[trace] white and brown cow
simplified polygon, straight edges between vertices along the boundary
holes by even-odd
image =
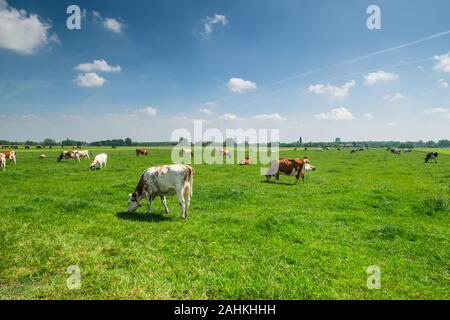
[[[147,214],[151,214],[151,209],[152,201],[159,196],[167,214],[169,211],[166,201],[166,195],[176,195],[181,208],[181,218],[185,219],[187,216],[189,206],[192,193],[194,169],[188,165],[178,164],[173,164],[171,165],[163,165],[150,168],[144,171],[135,190],[135,192],[129,195],[128,206],[128,212],[134,212],[140,205],[140,200],[145,199],[148,201]]]
[[[309,159],[306,157],[302,159],[288,159],[284,158],[277,160],[272,161],[271,167],[267,171],[265,175],[268,183],[272,177],[275,177],[277,183],[279,180],[279,175],[282,174],[290,176],[295,176],[296,180],[296,185],[300,177],[304,183],[305,171],[305,165],[309,163]]]
[[[4,155],[6,159],[7,159],[11,160],[14,164],[15,166],[16,164],[16,155],[15,151],[0,151],[0,153]]]
[[[0,153],[0,170],[5,171],[6,169],[6,158],[4,154],[2,153]]]
[[[78,161],[76,162],[80,162],[80,158],[78,153],[73,151],[63,151],[60,155],[58,159],[58,162],[62,161],[64,159],[74,159]]]
[[[78,151],[75,151],[73,152],[77,153],[79,158],[85,158],[86,160],[90,160],[89,151],[87,150],[82,150]]]

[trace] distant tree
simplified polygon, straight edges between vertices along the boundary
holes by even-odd
[[[130,146],[132,145],[132,141],[131,138],[126,138],[125,141],[125,145]]]

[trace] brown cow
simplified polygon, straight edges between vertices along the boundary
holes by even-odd
[[[15,151],[0,151],[0,153],[4,154],[5,158],[10,160],[13,161],[14,165],[16,165],[16,155]]]
[[[148,154],[148,150],[144,148],[140,148],[136,149],[136,156],[143,155],[147,156]]]
[[[296,177],[296,185],[300,177],[304,183],[305,171],[305,164],[309,164],[309,159],[306,157],[302,159],[292,159],[280,158],[282,159],[272,161],[271,167],[267,170],[266,177],[268,183],[272,177],[275,177],[277,183],[279,180],[279,175],[282,174]]]

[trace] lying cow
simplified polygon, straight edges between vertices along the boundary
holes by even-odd
[[[60,162],[64,159],[74,159],[78,161],[76,162],[80,162],[80,158],[78,153],[73,151],[63,151],[60,155],[58,159],[58,162]]]
[[[79,158],[85,158],[86,160],[90,160],[89,151],[87,150],[82,150],[78,151],[73,151],[78,154]]]
[[[145,198],[148,201],[147,214],[151,214],[151,209],[152,201],[159,196],[167,214],[169,211],[166,200],[166,195],[177,195],[181,210],[181,218],[185,219],[187,216],[189,206],[192,193],[194,169],[188,165],[178,164],[173,164],[171,165],[163,165],[150,168],[144,171],[136,188],[134,193],[129,195],[128,206],[128,212],[134,212],[140,205],[140,201]]]
[[[94,160],[89,167],[90,170],[94,170],[98,167],[102,170],[104,166],[106,169],[107,162],[107,158],[108,158],[107,154],[103,153],[98,155],[94,158]]]
[[[434,160],[436,164],[437,162],[438,153],[436,152],[431,152],[427,154],[425,159],[425,163],[432,162],[430,161]]]
[[[0,170],[5,171],[6,169],[6,158],[4,154],[0,153]]]
[[[15,166],[16,164],[16,155],[15,151],[0,151],[0,153],[4,155],[6,159],[8,159],[14,163]]]
[[[267,170],[266,177],[268,183],[272,177],[275,177],[277,183],[279,180],[279,175],[282,174],[290,176],[295,176],[296,180],[296,185],[300,177],[304,183],[305,171],[305,164],[309,164],[309,159],[306,157],[302,159],[281,159],[272,161],[271,167]]]
[[[136,149],[136,156],[143,155],[147,156],[148,154],[148,150],[144,148],[140,148]]]
[[[250,158],[248,157],[246,157],[246,158],[240,161],[239,164],[240,165],[248,165],[252,164],[252,162]]]

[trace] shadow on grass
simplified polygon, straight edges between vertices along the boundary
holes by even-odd
[[[265,184],[282,185],[291,186],[300,185],[300,181],[297,185],[295,182],[291,183],[283,182],[279,181],[279,182],[272,181],[268,181],[264,180],[265,181],[260,181],[260,182]]]
[[[174,219],[171,216],[167,215],[157,214],[153,213],[150,215],[145,214],[147,213],[140,213],[136,212],[130,213],[126,211],[124,212],[120,212],[116,214],[117,217],[124,220],[138,221],[145,222],[157,222],[170,221]]]

